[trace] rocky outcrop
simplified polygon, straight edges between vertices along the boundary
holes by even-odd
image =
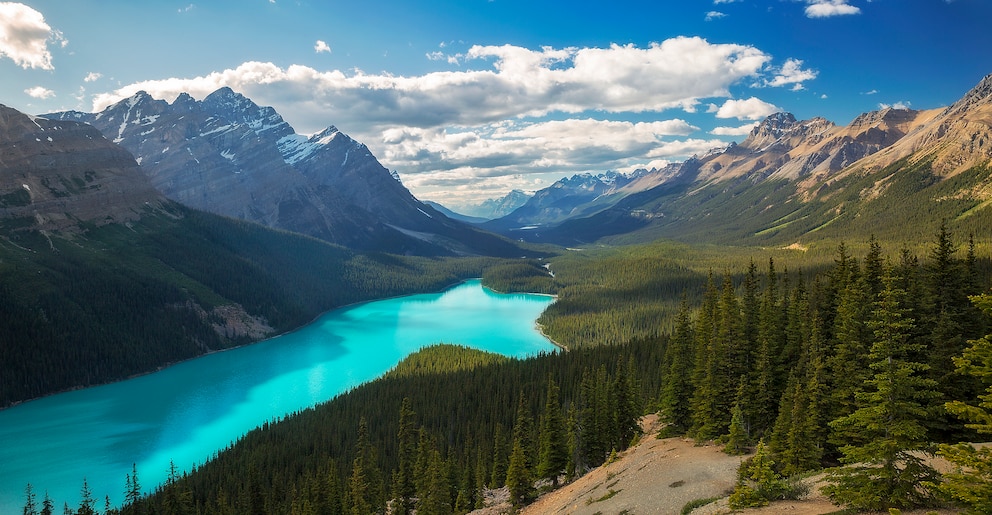
[[[160,207],[164,199],[142,174],[133,156],[125,150],[109,141],[93,127],[80,123],[50,120],[29,116],[0,104],[0,219],[21,219],[17,226],[46,230],[78,231],[81,221],[98,225],[136,219],[147,210]]]
[[[199,102],[184,93],[170,104],[140,92],[97,113],[65,112],[45,116],[87,122],[134,154],[153,185],[171,199],[194,208],[305,234],[356,249],[430,255],[496,253],[500,255],[517,255],[520,251],[508,242],[457,223],[417,200],[394,176],[379,163],[366,146],[345,135],[332,126],[310,137],[299,135],[272,107],[261,107],[229,88],[221,88]]]

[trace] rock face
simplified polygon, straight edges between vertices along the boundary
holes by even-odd
[[[221,88],[199,102],[183,93],[172,104],[140,92],[95,114],[71,111],[44,115],[48,118],[86,122],[134,154],[152,184],[169,198],[187,206],[308,235],[357,249],[428,255],[490,253],[499,247],[511,255],[519,252],[511,244],[453,221],[417,200],[366,148],[332,126],[309,138],[299,135],[272,107],[262,107],[228,88]]]
[[[32,117],[0,104],[0,219],[20,219],[16,225],[36,229],[69,231],[79,229],[79,222],[102,224],[137,219],[145,210],[160,207],[165,200],[152,186],[140,170],[133,156],[123,149],[107,140],[99,131],[85,124]]]

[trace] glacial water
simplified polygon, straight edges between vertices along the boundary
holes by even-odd
[[[135,464],[139,481],[146,493],[165,480],[171,461],[182,471],[204,462],[246,432],[268,421],[306,408],[383,374],[410,353],[433,343],[456,343],[520,358],[555,349],[536,329],[535,320],[553,299],[544,295],[498,294],[483,288],[478,280],[463,283],[442,293],[414,295],[356,305],[329,312],[304,328],[266,341],[184,362],[157,372],[121,382],[51,396],[0,411],[0,513],[20,513],[24,503],[26,483],[32,484],[39,507],[46,491],[55,502],[56,512],[61,513],[64,502],[76,509],[84,476],[97,501],[96,507],[102,512],[106,495],[116,507],[121,504],[127,475]]]

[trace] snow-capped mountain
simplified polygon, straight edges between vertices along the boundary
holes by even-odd
[[[154,186],[168,197],[191,207],[309,235],[353,248],[417,254],[519,253],[509,242],[450,220],[418,200],[372,154],[369,149],[332,126],[310,137],[299,135],[273,108],[260,106],[229,88],[221,88],[199,101],[184,93],[170,104],[140,92],[97,113],[66,112],[44,115],[49,118],[87,122],[133,154]]]

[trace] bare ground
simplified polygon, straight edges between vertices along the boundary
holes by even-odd
[[[734,487],[737,469],[744,457],[727,455],[716,445],[698,445],[692,440],[680,438],[655,438],[660,427],[656,416],[648,416],[641,421],[645,433],[637,445],[621,454],[617,461],[593,470],[573,482],[543,496],[519,512],[524,515],[621,515],[657,515],[680,514],[684,506],[693,500],[719,498],[692,511],[692,515],[719,515],[733,513],[749,515],[821,515],[841,510],[820,493],[821,477],[809,477],[810,492],[804,499],[793,501],[777,501],[765,507],[734,512],[727,506],[727,497]],[[471,515],[500,515],[512,513],[505,491],[495,491],[492,507],[474,511]],[[904,511],[904,515],[921,515],[932,512],[926,510]],[[956,510],[937,510],[940,515],[955,514]]]

